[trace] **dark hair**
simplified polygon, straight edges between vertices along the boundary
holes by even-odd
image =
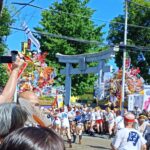
[[[0,148],[0,150],[65,150],[65,147],[63,139],[58,135],[51,129],[47,128],[45,128],[39,127],[41,128],[33,127],[25,127],[20,129],[19,129],[13,132],[6,137],[3,142]]]
[[[27,114],[20,106],[15,104],[16,103],[5,103],[0,105],[0,138],[3,138],[13,131],[19,128],[22,128],[23,127],[25,122],[27,119]]]

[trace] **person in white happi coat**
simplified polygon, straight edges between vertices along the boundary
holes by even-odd
[[[118,131],[124,128],[124,119],[121,115],[121,111],[119,110],[117,110],[116,115],[114,128],[114,132],[117,133],[117,131]]]
[[[124,118],[125,126],[126,127],[118,131],[114,139],[111,144],[112,150],[146,150],[146,141],[143,137],[141,133],[137,130],[133,128],[133,124],[135,120],[135,118],[134,114],[131,113],[127,113]]]
[[[106,121],[108,122],[108,126],[109,136],[111,138],[113,134],[113,131],[115,120],[114,114],[112,113],[109,107],[107,107],[106,110],[107,114],[106,112]]]
[[[69,122],[68,113],[66,112],[64,112],[64,108],[60,108],[60,112],[58,116],[60,117],[61,123],[61,133],[62,137],[65,131],[68,139],[69,147],[71,148],[72,147],[71,140],[70,126]]]

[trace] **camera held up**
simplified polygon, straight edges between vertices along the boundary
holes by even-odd
[[[11,56],[0,56],[0,63],[11,63],[16,61],[16,56],[18,55],[18,51],[11,51]]]

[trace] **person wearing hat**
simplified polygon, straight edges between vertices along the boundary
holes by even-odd
[[[133,128],[133,124],[135,120],[135,115],[131,113],[127,113],[124,117],[125,128],[122,129],[118,131],[114,139],[111,144],[112,150],[130,150],[128,149],[133,150],[146,150],[146,140],[143,138],[141,133],[135,129]]]
[[[139,129],[138,127],[139,133],[140,131],[143,135],[146,128],[147,125],[148,127],[149,123],[145,120],[147,120],[147,117],[145,115],[141,114],[141,116],[140,114],[138,119]]]

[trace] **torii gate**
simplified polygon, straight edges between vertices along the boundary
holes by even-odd
[[[98,73],[99,75],[99,86],[103,80],[104,72],[110,72],[111,69],[110,66],[105,66],[105,60],[113,56],[114,56],[114,47],[113,47],[108,50],[102,51],[98,53],[83,54],[75,55],[63,55],[59,53],[56,54],[56,56],[59,60],[59,62],[67,64],[65,68],[60,70],[60,73],[64,75],[66,75],[65,84],[65,101],[64,99],[65,105],[69,105],[70,104],[71,90],[71,75],[82,74],[94,73]],[[87,63],[91,63],[89,62],[98,62],[98,65],[94,67],[89,67],[88,68]],[[79,67],[75,68],[72,67],[72,64],[79,64]]]

